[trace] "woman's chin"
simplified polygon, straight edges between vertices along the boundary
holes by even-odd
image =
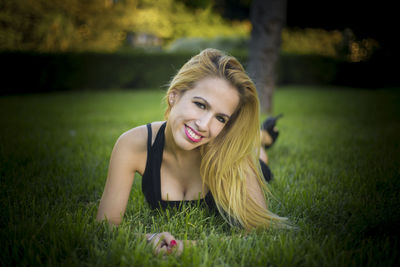
[[[177,144],[180,149],[188,151],[193,150],[199,148],[202,144],[203,146],[203,142],[199,141],[200,142],[194,142],[187,138],[183,139],[185,140],[180,140]]]
[[[185,143],[187,144],[183,144],[179,147],[183,150],[190,151],[195,149],[199,147],[200,145],[201,144],[189,143]]]

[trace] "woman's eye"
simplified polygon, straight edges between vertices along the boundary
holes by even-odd
[[[199,102],[194,102],[196,106],[197,106],[202,109],[205,109],[207,107],[205,105]]]
[[[222,123],[225,123],[226,121],[226,119],[220,116],[217,116],[217,120]]]

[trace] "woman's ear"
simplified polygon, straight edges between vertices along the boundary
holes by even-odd
[[[169,96],[169,100],[168,100],[170,105],[173,106],[177,100],[178,98],[178,92],[175,90],[174,90],[170,92]]]

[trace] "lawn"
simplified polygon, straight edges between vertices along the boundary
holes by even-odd
[[[280,215],[288,217],[297,228],[290,230],[273,230],[253,232],[245,236],[243,231],[230,227],[219,217],[198,206],[186,207],[181,210],[152,211],[145,202],[141,189],[141,176],[136,176],[123,223],[117,229],[94,221],[106,177],[109,157],[113,146],[119,135],[133,127],[163,119],[162,90],[59,93],[0,97],[0,198],[2,210],[0,214],[1,266],[21,265],[80,266],[267,266],[394,266],[399,264],[400,182],[400,89],[370,90],[342,88],[287,87],[279,88],[275,95],[275,113],[285,113],[278,125],[281,132],[277,142],[269,151],[270,165],[275,177],[270,187],[276,199],[271,200],[270,208]],[[200,240],[198,246],[186,249],[180,257],[154,257],[151,249],[137,233],[169,231],[178,238]]]

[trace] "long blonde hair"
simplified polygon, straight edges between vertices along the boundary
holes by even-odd
[[[246,176],[255,175],[258,183],[265,193],[269,193],[263,178],[259,162],[260,137],[259,102],[255,86],[240,63],[233,57],[227,55],[216,49],[205,49],[199,54],[191,58],[178,72],[171,82],[166,97],[167,108],[165,112],[165,118],[167,119],[171,109],[168,96],[174,91],[184,92],[193,88],[196,82],[207,77],[218,77],[226,80],[238,90],[240,97],[239,105],[222,131],[214,140],[200,147],[200,151],[202,158],[200,168],[203,184],[207,185],[213,196],[219,211],[230,224],[239,224],[247,229],[262,227],[268,227],[273,222],[279,223],[285,219],[274,214],[267,209],[257,204],[249,194],[246,184]]]

